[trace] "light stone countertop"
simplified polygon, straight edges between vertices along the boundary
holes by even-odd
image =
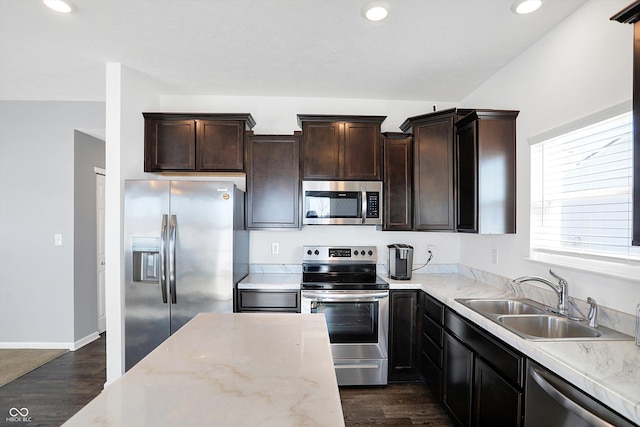
[[[302,274],[294,273],[251,273],[238,284],[238,289],[252,289],[275,290],[299,290],[302,279]]]
[[[410,280],[394,280],[381,273],[382,278],[389,282],[391,290],[398,289],[421,289],[522,353],[560,376],[578,388],[610,407],[635,423],[640,424],[640,347],[635,346],[633,341],[560,341],[551,342],[529,341],[522,338],[478,313],[455,301],[458,298],[494,298],[524,296],[542,302],[536,293],[539,288],[531,287],[533,295],[516,295],[513,291],[482,281],[483,277],[471,277],[456,273],[443,274],[414,274]],[[260,283],[268,284],[273,288],[280,286],[289,286],[300,281],[301,275],[295,274],[287,274],[274,281],[269,281],[269,276],[276,279],[274,274],[249,275],[245,280],[245,285],[253,284],[258,289]],[[282,280],[284,284],[278,285],[277,280]]]
[[[327,327],[324,316],[305,314],[246,313],[224,314],[205,313],[197,316],[116,381],[68,421],[65,427],[113,426],[344,426],[340,397],[334,370]]]

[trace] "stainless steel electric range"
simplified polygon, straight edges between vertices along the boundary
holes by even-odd
[[[303,280],[301,286],[302,313],[324,313],[327,323],[336,373],[339,385],[387,385],[388,357],[389,285],[376,274],[377,251],[375,246],[303,246]]]

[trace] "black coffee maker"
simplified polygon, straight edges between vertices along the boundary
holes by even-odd
[[[390,279],[407,280],[411,279],[413,263],[413,247],[406,244],[388,244],[389,260],[388,270]]]

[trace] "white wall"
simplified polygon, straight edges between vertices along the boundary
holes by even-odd
[[[104,102],[47,102],[1,101],[0,106],[0,272],[0,344],[5,346],[52,347],[72,348],[75,340],[74,323],[74,128],[97,129],[104,127]],[[54,234],[62,234],[62,246],[54,246]]]
[[[144,178],[142,159],[143,151],[144,124],[141,112],[156,108],[158,88],[154,87],[147,77],[131,69],[116,63],[108,63],[106,69],[106,167],[107,171],[105,203],[106,203],[105,246],[106,267],[105,271],[106,293],[107,335],[107,384],[111,383],[124,372],[124,291],[122,287],[124,282],[123,243],[123,209],[122,205],[124,184],[124,179],[137,178]]]
[[[517,120],[517,192],[518,196],[517,215],[517,236],[461,236],[460,263],[508,277],[532,274],[548,276],[549,265],[526,260],[529,254],[530,160],[528,138],[559,127],[589,115],[630,100],[632,96],[632,51],[633,35],[632,26],[609,21],[610,17],[628,5],[628,0],[591,0],[465,99],[461,106],[514,109],[522,111]],[[624,280],[610,275],[596,274],[560,266],[552,267],[569,281],[569,294],[583,300],[590,295],[602,305],[632,314],[640,300],[640,271],[636,268],[635,279]],[[499,249],[498,265],[491,264],[491,248]],[[619,269],[612,267],[609,272],[617,273]]]

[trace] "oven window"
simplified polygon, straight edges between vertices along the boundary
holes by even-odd
[[[324,313],[328,327],[329,334],[331,343],[378,343],[378,308],[379,302],[374,301],[372,302],[317,302],[317,308],[311,311],[318,313]]]

